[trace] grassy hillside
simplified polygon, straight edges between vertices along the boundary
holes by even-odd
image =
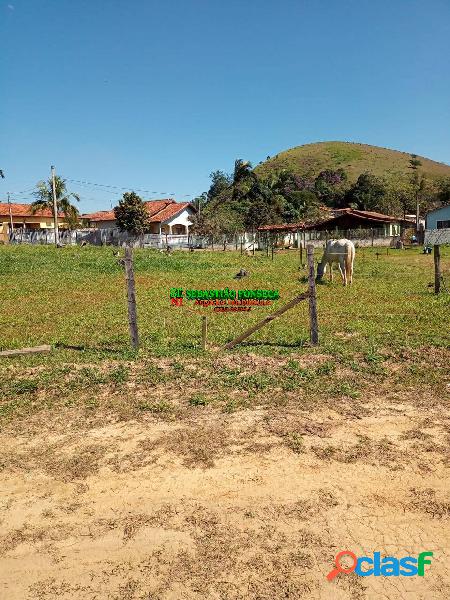
[[[280,153],[255,168],[261,176],[283,168],[291,170],[301,175],[316,176],[324,169],[337,168],[343,168],[347,173],[350,180],[355,180],[363,171],[369,171],[377,175],[383,175],[387,176],[410,172],[408,165],[410,157],[408,153],[370,145],[346,142],[333,141],[309,144],[295,147]],[[440,177],[450,176],[450,166],[420,156],[418,157],[422,162],[422,171],[431,179],[436,179]]]

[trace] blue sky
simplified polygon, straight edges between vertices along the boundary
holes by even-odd
[[[292,146],[323,140],[356,141],[413,152],[450,164],[450,1],[444,0],[11,0],[0,5],[2,95],[0,105],[0,166],[7,177],[0,181],[0,200],[11,190],[18,202],[31,200],[27,190],[49,173],[51,163],[67,179],[149,191],[141,194],[144,198],[174,196],[181,201],[208,189],[210,172],[217,169],[231,171],[235,158],[245,158],[255,163]],[[119,199],[120,190],[69,183],[69,188],[82,194],[81,210],[107,209]]]

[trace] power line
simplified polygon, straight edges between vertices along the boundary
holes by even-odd
[[[17,195],[29,194],[37,189],[34,187],[28,189],[20,191],[11,191],[10,194],[12,195],[19,196]]]
[[[99,187],[102,188],[107,188],[112,190],[116,190],[133,191],[140,192],[152,195],[159,194],[167,194],[171,196],[175,196],[177,194],[174,192],[160,191],[152,191],[131,186],[126,187],[109,184],[105,184],[87,181],[88,180],[83,180],[65,179],[69,182],[78,185]],[[198,196],[198,194],[186,194],[181,197],[194,197]],[[103,191],[110,193],[116,193],[114,192],[108,192],[108,189]]]
[[[88,181],[84,180],[76,180],[69,179],[65,180],[75,184],[91,186],[106,188],[112,189],[129,191],[130,190],[151,194],[167,194],[167,191],[152,191],[138,188],[134,188],[133,186],[128,187],[124,187],[107,184],[102,184]],[[170,195],[175,195],[175,193],[171,191]]]
[[[110,184],[105,184],[93,182],[85,180],[66,179],[65,181],[69,182],[73,185],[99,189],[104,193],[115,195],[117,195],[118,191],[134,191],[147,194],[151,197],[158,199],[157,196],[161,195],[173,197],[176,196],[176,192],[159,191],[153,191],[140,188],[118,186]],[[36,190],[36,186],[19,191],[10,192],[12,198],[30,194]],[[188,199],[188,198],[192,199],[196,198],[199,194],[185,194],[180,197]],[[90,198],[83,198],[83,199],[103,202],[105,200]]]

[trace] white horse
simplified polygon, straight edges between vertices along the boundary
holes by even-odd
[[[338,240],[328,240],[321,262],[318,264],[317,271],[316,281],[320,281],[325,273],[328,264],[330,268],[330,281],[333,281],[332,269],[332,265],[334,262],[338,263],[344,286],[352,283],[353,271],[353,265],[355,254],[355,246],[350,240],[344,239]]]

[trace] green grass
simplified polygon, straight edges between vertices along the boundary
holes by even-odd
[[[260,252],[253,258],[233,253],[178,253],[168,256],[149,250],[137,250],[135,257],[139,325],[142,344],[141,352],[157,356],[171,356],[200,353],[201,315],[208,315],[208,341],[214,345],[220,346],[304,289],[304,271],[299,269],[297,252],[276,255],[274,262]],[[45,361],[58,361],[57,356],[78,356],[77,346],[87,356],[134,358],[135,354],[129,348],[124,275],[110,249],[69,247],[57,250],[52,247],[0,247],[0,274],[2,285],[2,306],[0,328],[0,348],[7,349],[50,343],[59,349]],[[318,305],[321,345],[325,350],[345,354],[347,350],[365,352],[368,361],[376,366],[380,359],[379,348],[417,347],[422,345],[443,346],[449,343],[445,325],[448,315],[450,296],[444,293],[436,297],[426,285],[433,280],[433,257],[420,254],[418,250],[392,251],[376,260],[374,249],[357,250],[354,286],[344,289],[337,280],[318,287]],[[214,313],[211,308],[194,307],[193,302],[184,300],[184,307],[170,306],[169,291],[171,287],[206,289],[227,287],[279,289],[281,298],[273,307],[257,307],[246,313]],[[256,333],[234,352],[285,353],[301,349],[308,340],[308,307],[306,301]],[[450,251],[443,247],[443,270],[449,284]],[[241,266],[250,272],[250,276],[237,284],[233,276]],[[248,388],[267,387],[268,382],[250,378],[244,383]],[[119,369],[112,377],[119,383],[126,381],[127,373]],[[175,363],[172,369],[182,371],[184,365]],[[43,357],[31,357],[26,360],[41,362]],[[149,377],[160,377],[156,372]]]
[[[304,302],[269,324],[231,351],[220,350],[225,343],[305,289],[305,271],[299,268],[298,252],[278,253],[273,261],[260,252],[254,258],[221,252],[175,253],[171,256],[148,250],[135,251],[135,265],[141,347],[137,353],[130,349],[124,274],[109,248],[0,247],[0,274],[2,285],[2,310],[0,316],[0,349],[9,349],[51,343],[53,352],[0,359],[0,421],[26,420],[34,413],[57,410],[83,411],[89,420],[110,414],[122,420],[150,414],[165,419],[202,410],[216,409],[229,413],[255,406],[285,406],[291,401],[304,410],[312,410],[319,400],[338,407],[361,402],[375,390],[402,395],[418,387],[442,398],[449,378],[445,355],[449,348],[448,317],[450,310],[450,294],[434,295],[428,285],[433,279],[433,258],[417,250],[393,251],[376,258],[375,249],[356,250],[354,286],[344,289],[336,275],[335,282],[317,286],[320,345],[314,348],[309,345],[308,302]],[[169,294],[170,287],[212,289],[228,287],[278,289],[281,297],[272,307],[257,307],[246,313],[214,313],[211,308],[194,308],[194,304],[185,300],[182,308],[170,305]],[[207,314],[209,352],[201,351],[201,316]],[[450,284],[450,247],[442,247],[442,264],[445,280]],[[243,266],[251,275],[238,283],[232,277]]]
[[[408,153],[370,145],[345,142],[333,141],[308,144],[292,148],[278,154],[256,167],[256,171],[261,174],[267,174],[272,171],[287,168],[300,175],[317,176],[322,170],[341,167],[348,173],[350,180],[355,180],[363,171],[370,171],[377,175],[382,176],[393,174],[409,173],[408,164],[410,157]],[[423,157],[419,157],[422,163],[422,169],[428,178],[433,179],[441,177],[450,176],[450,166]]]

